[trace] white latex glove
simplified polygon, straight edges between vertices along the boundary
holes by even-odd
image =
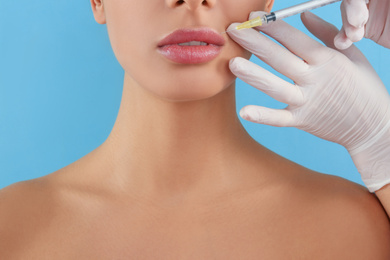
[[[238,57],[230,60],[230,68],[233,73],[244,81],[279,101],[288,104],[287,108],[279,110],[250,105],[243,108],[239,113],[243,118],[252,122],[282,127],[296,127],[324,139],[341,144],[348,150],[368,189],[372,192],[390,182],[390,97],[385,87],[378,76],[365,57],[355,46],[341,52],[334,50],[333,40],[338,31],[334,26],[327,23],[312,13],[308,13],[302,16],[302,20],[311,32],[332,48],[328,48],[297,29],[282,21],[278,21],[265,26],[252,29],[234,30],[228,33],[231,38],[282,74],[293,80],[295,84],[291,84],[248,60]],[[287,48],[284,48],[261,33],[258,30],[273,38]],[[264,11],[251,14],[250,19],[264,14]],[[233,29],[238,24],[232,24],[227,30]]]
[[[390,48],[390,0],[344,0],[341,5],[341,9],[343,24],[342,28],[335,38],[335,46],[340,49],[345,49],[351,46],[353,42],[360,41],[363,37],[368,38],[385,47]]]

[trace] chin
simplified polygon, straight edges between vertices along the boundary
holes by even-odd
[[[169,80],[164,84],[160,84],[158,90],[153,87],[147,88],[156,96],[166,101],[175,102],[183,102],[204,100],[216,96],[229,88],[234,87],[236,77],[229,71],[224,72],[223,74],[214,72],[215,73],[202,73],[204,74],[193,73],[189,76],[185,74],[176,73],[173,80]]]
[[[198,86],[194,86],[193,85],[194,89],[183,89],[176,91],[161,93],[157,93],[158,97],[166,101],[173,102],[183,102],[196,101],[205,100],[214,97],[223,92],[227,89],[231,87],[234,87],[234,81],[232,81],[230,85],[224,87],[216,88],[210,88],[206,89]]]

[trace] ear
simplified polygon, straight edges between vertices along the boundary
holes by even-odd
[[[271,12],[274,2],[274,0],[267,0],[266,4],[265,9],[264,11],[269,12],[267,13]]]
[[[97,23],[101,24],[105,24],[106,23],[106,19],[104,9],[104,5],[103,0],[89,0],[91,1],[91,5],[94,17]]]

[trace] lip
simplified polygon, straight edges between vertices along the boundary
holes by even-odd
[[[225,44],[225,39],[213,29],[209,28],[199,28],[195,29],[180,29],[173,32],[167,36],[158,43],[158,52],[171,61],[182,64],[196,64],[209,62],[217,57]],[[200,45],[192,46],[181,46],[178,44],[183,43],[190,42],[192,41],[204,42],[209,45],[204,46]]]

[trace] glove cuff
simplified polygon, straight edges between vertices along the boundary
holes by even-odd
[[[376,132],[377,133],[373,136],[366,142],[359,146],[352,148],[347,148],[351,156],[353,156],[362,152],[373,146],[377,143],[382,139],[387,137],[390,143],[390,136],[389,132],[390,126],[390,118],[383,120],[385,124],[381,129],[380,127],[380,125],[384,125],[382,123],[378,124],[377,128],[381,130],[376,131],[372,131],[375,133]],[[387,110],[387,115],[390,115],[390,105]]]
[[[356,153],[356,151],[350,154],[354,163],[358,170],[361,175],[363,181],[370,192],[374,192],[378,190],[384,186],[390,183],[390,130],[388,129],[382,134],[381,138],[377,139],[375,143],[370,142],[371,144],[370,146]]]

